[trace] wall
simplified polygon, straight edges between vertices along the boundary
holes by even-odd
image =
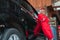
[[[38,9],[42,7],[51,5],[52,4],[51,0],[28,0],[28,2],[30,2],[35,9]]]

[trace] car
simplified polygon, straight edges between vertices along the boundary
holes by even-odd
[[[36,23],[36,19],[34,18],[34,14],[38,15],[36,14],[39,14],[37,12],[31,4],[26,0],[0,0],[0,40],[27,40],[26,37],[26,32],[28,29],[31,35],[32,31],[35,27]]]

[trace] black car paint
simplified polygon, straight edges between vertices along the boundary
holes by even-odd
[[[1,32],[2,30],[1,29],[5,30],[3,29],[7,28],[11,28],[11,27],[19,29],[20,28],[24,29],[22,30],[24,31],[26,27],[25,28],[25,24],[28,28],[33,28],[33,25],[34,27],[36,23],[34,19],[28,12],[24,12],[24,11],[20,9],[23,8],[19,5],[21,5],[27,10],[30,12],[30,10],[32,10],[37,14],[36,10],[31,6],[33,5],[29,5],[31,4],[25,0],[0,0],[0,6],[1,4],[0,9],[0,25],[5,25],[5,27],[0,27]],[[16,24],[18,25],[15,25]]]

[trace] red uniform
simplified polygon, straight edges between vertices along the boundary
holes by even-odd
[[[36,27],[34,30],[34,35],[37,35],[40,31],[41,28],[44,34],[48,39],[52,39],[53,37],[52,31],[51,31],[49,23],[49,20],[47,16],[41,13],[39,14],[38,15],[37,21],[38,19]]]

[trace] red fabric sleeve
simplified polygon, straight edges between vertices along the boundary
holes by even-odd
[[[49,24],[49,20],[47,16],[41,13],[42,14],[38,14],[38,20],[42,22],[40,23],[42,28],[42,30],[44,34],[47,38],[52,39],[53,37],[53,35]]]
[[[38,20],[42,22],[43,21],[45,21],[46,17],[45,15],[41,13],[42,14],[38,14]]]
[[[43,22],[42,24],[41,22],[42,28],[42,30],[44,34],[47,38],[52,39],[53,37],[53,35],[49,24],[45,22]]]
[[[41,13],[42,14],[38,14],[38,19],[36,27],[34,30],[34,33],[35,35],[39,33],[40,29],[40,27],[41,27],[44,34],[47,38],[52,39],[53,37],[52,31],[51,31],[49,23],[48,17]],[[39,22],[40,22],[40,23],[39,24]]]
[[[38,21],[37,23],[34,30],[33,31],[35,36],[39,34],[37,33],[39,33],[41,28],[40,27],[40,23]]]

